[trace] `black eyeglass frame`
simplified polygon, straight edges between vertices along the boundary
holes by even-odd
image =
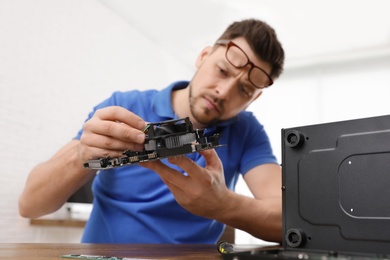
[[[258,66],[257,66],[252,62],[244,51],[236,44],[233,41],[229,40],[218,40],[215,44],[227,46],[226,47],[225,57],[231,65],[238,69],[242,69],[248,65],[250,65],[250,68],[248,72],[248,79],[249,81],[255,88],[260,89],[268,88],[269,87],[274,83],[270,75],[263,69]],[[241,66],[237,66],[232,63],[229,59],[227,54],[229,49],[233,46],[241,50],[247,59],[247,63],[245,65]],[[263,87],[259,87],[254,84],[251,80],[249,76],[254,67],[255,68],[256,68],[263,72],[268,78],[269,82],[269,84]]]

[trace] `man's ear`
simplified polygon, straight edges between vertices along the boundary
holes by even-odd
[[[210,54],[211,53],[213,48],[210,46],[208,46],[204,48],[198,56],[196,62],[196,68],[199,68],[200,66],[203,62]]]

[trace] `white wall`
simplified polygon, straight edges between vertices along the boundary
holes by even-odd
[[[17,209],[17,201],[28,173],[34,165],[47,159],[76,134],[93,105],[105,98],[113,91],[134,88],[163,88],[173,79],[185,79],[191,75],[191,71],[179,63],[174,56],[169,55],[106,7],[95,0],[61,0],[57,1],[45,0],[32,1],[12,0],[0,0],[0,140],[1,153],[0,176],[0,242],[27,242],[80,241],[80,231],[70,232],[71,229],[30,227],[27,219],[19,217]]]
[[[246,14],[253,15],[256,8],[260,10],[259,14],[274,22],[288,53],[285,74],[249,109],[254,111],[269,133],[276,154],[280,160],[280,134],[281,128],[386,114],[390,114],[388,98],[390,93],[390,20],[379,15],[390,5],[378,0],[375,6],[376,13],[364,8],[341,9],[326,22],[302,7],[313,8],[310,1],[300,1],[302,8],[296,7],[295,15],[287,14],[288,9],[268,1],[243,1],[243,6],[237,6],[237,1],[227,1],[225,10],[220,0],[191,2],[196,11],[190,12],[182,5],[181,20],[163,28],[157,25],[165,23],[164,19],[151,20],[150,13],[155,16],[159,13],[150,0],[143,7],[146,25],[142,23],[142,17],[126,16],[135,6],[142,5],[139,1],[53,0],[24,1],[20,0],[0,0],[0,148],[0,198],[0,242],[79,242],[81,232],[78,228],[43,228],[30,226],[28,221],[18,216],[17,201],[28,173],[34,165],[49,158],[55,151],[75,135],[92,106],[116,90],[163,88],[172,81],[191,78],[194,69],[192,61],[206,42],[212,43],[227,23]],[[238,232],[237,243],[261,243],[243,232]],[[167,37],[145,34],[155,26],[159,30],[167,30]],[[327,12],[332,10],[332,1],[319,1]],[[246,186],[240,181],[238,192],[249,195]],[[209,6],[221,12],[199,13]],[[207,31],[207,40],[199,36],[203,31]],[[345,33],[331,33],[341,27]],[[192,35],[190,29],[198,28],[199,32]],[[198,16],[203,18],[200,24],[194,22]],[[163,12],[168,12],[173,6],[167,6]],[[189,49],[185,48],[187,42],[192,42]],[[364,17],[364,29],[359,17]],[[180,23],[180,29],[172,27]],[[359,24],[358,28],[353,28],[352,24]],[[190,31],[184,36],[185,28]],[[212,19],[218,21],[215,27]],[[346,1],[351,5],[356,1]]]

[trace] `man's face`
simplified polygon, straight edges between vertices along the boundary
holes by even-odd
[[[225,56],[226,50],[226,46],[218,46],[214,50],[210,47],[205,48],[199,56],[196,64],[198,69],[190,84],[190,107],[193,118],[201,125],[206,126],[216,122],[226,120],[232,118],[245,109],[256,99],[261,95],[262,90],[254,87],[248,80],[248,73],[250,66],[238,69],[229,63]],[[243,37],[231,40],[242,49],[248,57],[255,65],[260,67],[269,74],[271,70],[270,65],[257,58]]]

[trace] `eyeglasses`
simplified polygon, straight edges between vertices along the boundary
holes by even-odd
[[[257,66],[251,61],[249,59],[247,55],[241,48],[231,41],[227,40],[219,40],[215,43],[218,44],[227,46],[225,56],[229,63],[237,69],[241,69],[250,64],[250,68],[248,74],[248,79],[252,84],[255,88],[260,89],[266,88],[272,85],[273,81],[271,77],[261,68]]]

